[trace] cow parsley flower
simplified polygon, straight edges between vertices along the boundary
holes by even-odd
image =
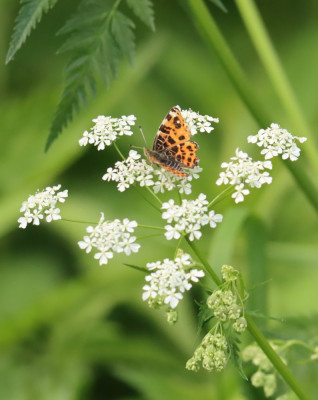
[[[142,159],[140,161],[140,154],[134,150],[130,150],[129,155],[124,161],[117,161],[114,166],[114,168],[109,167],[101,179],[108,181],[114,181],[118,183],[117,187],[120,192],[123,192],[136,182],[138,182],[140,186],[151,186],[154,184],[153,177],[154,171],[153,167],[146,162],[146,160]]]
[[[177,239],[182,235],[189,234],[189,240],[192,241],[201,237],[201,227],[205,225],[209,224],[211,228],[215,228],[217,223],[221,222],[224,217],[220,214],[215,214],[214,210],[208,211],[208,202],[205,195],[201,193],[196,200],[191,200],[183,199],[181,205],[175,204],[173,199],[171,199],[167,202],[163,203],[161,208],[163,209],[162,218],[170,224],[165,226],[166,231],[165,235],[168,240]]]
[[[194,265],[190,255],[179,251],[178,255],[173,261],[167,258],[162,261],[164,262],[159,261],[150,263],[147,264],[148,271],[153,271],[145,278],[147,283],[143,288],[142,300],[147,301],[150,307],[159,307],[163,305],[168,305],[171,309],[175,309],[178,305],[179,301],[183,298],[183,293],[190,290],[192,286],[192,282],[198,282],[198,280],[204,276],[204,272],[201,270],[190,268]]]
[[[97,147],[98,150],[104,150],[106,146],[110,146],[112,142],[116,140],[118,136],[126,135],[130,136],[134,133],[131,131],[131,127],[136,124],[135,123],[136,118],[133,114],[128,116],[123,116],[120,118],[113,118],[109,116],[99,116],[95,119],[92,120],[95,124],[89,131],[85,131],[82,137],[79,141],[80,146],[85,146],[88,144],[92,144]]]
[[[232,157],[230,162],[223,162],[220,167],[226,170],[220,173],[219,178],[216,182],[217,185],[226,184],[234,185],[235,191],[232,195],[236,203],[244,201],[245,196],[249,194],[249,189],[245,188],[248,186],[251,188],[259,188],[265,183],[269,184],[272,182],[272,178],[265,169],[272,169],[272,165],[271,161],[253,161],[251,157],[246,153],[236,148],[236,155]]]
[[[300,154],[300,148],[297,147],[296,141],[303,143],[308,139],[306,137],[302,137],[294,136],[285,129],[281,128],[278,124],[272,123],[269,128],[265,129],[260,129],[256,135],[252,136],[248,136],[248,143],[256,143],[259,147],[263,147],[261,154],[265,155],[265,159],[270,159],[279,155],[281,155],[284,160],[289,158],[292,161],[296,161]]]
[[[114,167],[109,167],[103,176],[102,179],[106,181],[112,181],[117,182],[117,188],[121,193],[135,183],[142,187],[144,186],[148,186],[153,188],[154,193],[163,193],[166,191],[170,191],[176,188],[181,193],[190,194],[192,190],[191,185],[191,180],[199,178],[199,174],[203,169],[197,166],[190,170],[187,178],[180,180],[180,178],[163,169],[156,169],[144,159],[141,159],[141,155],[135,150],[130,150],[129,155],[125,160],[116,162]]]
[[[136,237],[131,235],[131,234],[138,225],[136,221],[131,221],[126,218],[123,220],[116,219],[112,221],[105,221],[103,212],[99,221],[96,227],[88,226],[86,230],[89,235],[84,237],[82,241],[78,242],[79,247],[89,253],[96,248],[94,258],[98,260],[100,265],[107,264],[109,259],[113,258],[114,253],[124,253],[128,256],[129,254],[139,252],[140,246],[136,241]]]
[[[207,115],[200,115],[199,113],[195,112],[190,109],[186,110],[181,110],[181,113],[191,133],[191,135],[194,135],[200,132],[205,132],[210,133],[214,128],[215,127],[211,126],[211,122],[218,123],[220,119]]]
[[[192,169],[187,170],[188,176],[185,178],[181,179],[177,176],[166,170],[162,168],[160,169],[154,169],[154,174],[156,178],[153,185],[153,189],[155,193],[163,193],[166,191],[171,191],[176,188],[182,194],[191,194],[192,190],[191,181],[194,179],[198,179],[202,170],[199,166],[196,166]]]
[[[58,186],[48,187],[44,190],[40,192],[38,190],[34,195],[30,195],[27,200],[23,202],[20,211],[25,214],[18,219],[19,227],[24,229],[28,224],[39,225],[41,220],[45,219],[48,222],[61,219],[60,213],[60,209],[55,206],[59,203],[63,203],[68,196],[68,190],[64,190],[59,192],[61,185],[56,185]]]

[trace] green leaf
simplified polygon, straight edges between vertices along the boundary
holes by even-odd
[[[98,0],[83,0],[76,13],[68,20],[63,28],[57,34],[68,34],[68,37],[59,50],[59,52],[69,52],[71,56],[66,68],[66,73],[65,86],[51,126],[50,132],[46,146],[46,151],[53,142],[72,119],[74,111],[78,111],[81,105],[86,105],[89,91],[93,95],[95,94],[96,80],[96,75],[100,75],[107,84],[116,75],[119,55],[120,53],[118,48],[110,33],[110,25],[116,3],[111,4]]]
[[[201,331],[204,325],[214,317],[212,310],[208,307],[206,303],[201,303],[200,306],[198,314],[198,328],[199,332]]]
[[[153,4],[151,0],[126,0],[128,5],[133,11],[138,18],[154,31],[155,31],[154,17]]]
[[[121,51],[122,55],[126,57],[130,60],[131,64],[133,64],[135,52],[135,40],[133,31],[134,25],[132,21],[120,12],[116,11],[113,16],[112,21],[111,28],[111,32],[116,43]]]
[[[132,63],[134,58],[135,42],[133,31],[134,25],[131,20],[117,10],[119,2],[114,0],[106,3],[102,0],[83,0],[77,11],[66,23],[58,33],[68,35],[59,52],[69,52],[71,56],[66,68],[66,78],[63,93],[52,123],[46,146],[46,151],[73,117],[74,111],[78,111],[81,105],[86,105],[89,90],[94,96],[96,83],[96,76],[100,76],[108,86],[112,78],[116,77],[120,57],[127,57]]]
[[[8,52],[6,58],[6,63],[9,63],[13,58],[16,53],[20,48],[32,31],[40,21],[43,14],[48,12],[56,4],[58,0],[24,0],[17,17]]]
[[[241,360],[239,347],[240,341],[236,334],[230,334],[228,335],[227,336],[227,341],[229,346],[231,359],[243,379],[247,381],[248,379],[243,369],[242,364],[242,360]]]

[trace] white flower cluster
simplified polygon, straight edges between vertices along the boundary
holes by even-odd
[[[34,195],[30,195],[27,200],[23,202],[20,211],[24,213],[24,215],[18,219],[19,227],[24,229],[28,224],[39,225],[41,220],[45,217],[46,221],[49,222],[61,219],[60,213],[60,209],[56,207],[57,203],[63,203],[68,196],[68,189],[60,192],[57,191],[61,188],[61,185],[56,185],[58,186],[48,187],[44,190],[40,192],[36,192]]]
[[[224,335],[220,333],[213,333],[213,329],[204,337],[199,347],[195,351],[193,356],[187,361],[186,366],[187,369],[193,371],[197,371],[200,369],[201,363],[203,368],[209,371],[222,371],[225,367],[229,358],[229,350],[228,346],[227,341]]]
[[[190,290],[192,286],[191,282],[198,282],[199,278],[204,277],[204,271],[196,269],[190,269],[193,264],[193,262],[189,254],[185,254],[179,251],[179,256],[174,259],[176,260],[165,259],[163,262],[159,261],[146,264],[151,274],[146,276],[147,283],[143,288],[144,291],[142,297],[144,301],[148,300],[149,307],[160,306],[165,304],[170,306],[171,309],[175,309],[180,301],[183,297],[183,293]]]
[[[141,156],[134,150],[130,150],[128,158],[123,161],[117,161],[114,166],[114,168],[109,167],[101,179],[108,181],[114,181],[118,183],[117,187],[120,192],[124,191],[137,181],[142,186],[151,186],[154,184],[153,179],[153,167],[147,163],[144,159],[139,160]]]
[[[243,332],[247,326],[246,320],[243,315],[243,300],[238,295],[237,285],[236,283],[239,272],[230,266],[224,265],[222,267],[222,276],[225,281],[219,289],[214,291],[207,299],[207,306],[212,309],[215,317],[221,322],[232,321],[234,330],[238,332]]]
[[[92,120],[95,124],[90,131],[85,131],[82,137],[79,141],[80,146],[85,146],[88,144],[92,144],[97,147],[98,150],[104,150],[106,146],[110,146],[112,142],[116,140],[117,136],[121,136],[126,135],[130,136],[134,133],[131,130],[131,126],[135,125],[136,116],[132,115],[127,116],[123,116],[120,118],[113,118],[109,116],[99,116],[95,119]]]
[[[187,170],[188,177],[181,179],[177,176],[162,168],[160,169],[154,169],[154,175],[156,178],[153,187],[154,193],[163,193],[166,191],[171,191],[176,188],[178,189],[179,193],[183,194],[191,194],[192,190],[191,181],[199,178],[199,174],[203,170],[198,166],[196,166],[192,169]]]
[[[130,235],[138,225],[136,221],[131,221],[126,218],[122,221],[118,219],[111,221],[105,221],[103,212],[99,221],[96,227],[88,226],[86,230],[89,236],[84,236],[83,241],[78,242],[79,247],[89,253],[94,249],[98,251],[94,254],[94,258],[98,260],[100,265],[107,264],[109,259],[113,258],[114,253],[124,253],[128,255],[139,251],[140,245],[135,243],[136,237]]]
[[[259,147],[263,147],[261,154],[265,155],[265,159],[270,159],[279,155],[281,155],[283,160],[288,159],[288,158],[292,161],[296,161],[300,155],[300,148],[296,144],[296,140],[303,144],[307,139],[306,137],[302,137],[294,136],[285,129],[282,129],[278,124],[272,123],[269,128],[265,129],[260,129],[257,134],[253,136],[248,136],[248,143],[256,143]]]
[[[206,195],[201,193],[196,200],[189,200],[183,199],[180,206],[175,204],[173,199],[171,199],[167,202],[163,203],[161,208],[165,211],[162,214],[162,218],[166,220],[170,225],[165,226],[166,231],[165,234],[167,240],[178,239],[183,235],[189,235],[189,240],[192,241],[200,238],[202,234],[200,230],[202,226],[209,224],[211,228],[215,228],[217,223],[221,222],[224,217],[220,214],[216,214],[212,209],[209,213],[207,205]]]
[[[211,122],[218,123],[220,119],[207,115],[200,115],[199,113],[195,112],[190,109],[186,110],[181,110],[182,115],[185,120],[186,124],[189,129],[191,133],[191,135],[194,135],[200,132],[205,132],[210,133],[215,128],[211,126]]]
[[[259,346],[255,344],[253,344],[246,347],[242,352],[242,358],[244,362],[251,361],[254,365],[258,367],[258,370],[252,375],[251,380],[252,385],[256,387],[263,387],[264,392],[266,397],[272,396],[275,392],[277,388],[277,384],[275,370],[272,364]],[[283,362],[287,364],[286,360],[282,355],[280,351],[280,347],[271,342],[271,346],[281,357]]]
[[[236,148],[236,157],[231,157],[231,162],[222,162],[221,167],[226,170],[220,173],[219,178],[216,182],[217,185],[228,184],[235,186],[235,191],[232,195],[236,203],[244,201],[244,196],[248,195],[249,191],[245,185],[247,185],[251,188],[259,188],[265,183],[269,184],[272,182],[272,178],[267,171],[263,169],[272,169],[272,165],[271,161],[253,161],[251,157],[246,153]]]
[[[155,193],[169,191],[178,188],[179,193],[191,194],[191,180],[199,177],[198,173],[203,170],[198,166],[189,171],[189,176],[185,179],[180,180],[178,177],[169,172],[162,169],[154,169],[152,165],[148,164],[145,159],[140,159],[141,155],[135,150],[130,150],[129,155],[125,160],[116,162],[113,168],[109,167],[102,178],[104,180],[118,182],[117,187],[120,192],[123,192],[135,183],[138,183],[141,187],[146,186],[152,187]]]

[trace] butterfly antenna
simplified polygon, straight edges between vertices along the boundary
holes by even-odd
[[[146,146],[147,146],[147,141],[146,143],[145,135],[144,134],[141,126],[139,126],[139,130],[140,130],[142,136]]]

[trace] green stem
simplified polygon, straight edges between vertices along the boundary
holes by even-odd
[[[189,240],[190,239],[186,236],[185,238],[190,247],[193,251],[202,264],[207,273],[211,276],[214,282],[219,286],[222,284],[222,281],[214,271],[213,269],[206,260],[202,257],[200,253],[197,249],[193,242]]]
[[[226,42],[208,9],[202,0],[187,0],[194,22],[202,36],[207,43],[209,47],[214,49],[218,57],[234,86],[259,125],[264,128],[272,122],[268,115],[264,111],[264,107],[259,101],[251,87],[249,82]],[[296,166],[290,164],[288,168],[316,210],[318,210],[318,190],[304,169],[300,173],[301,167],[298,163]],[[312,159],[317,158],[316,153],[309,156],[314,170],[317,162]],[[300,176],[302,178],[306,177],[304,182],[299,181]]]
[[[259,124],[263,126],[266,120],[266,124],[270,123],[269,115],[265,114],[264,107],[255,97],[248,80],[234,56],[230,48],[225,40],[216,23],[205,4],[203,0],[187,0],[195,23],[199,31],[209,47],[214,49],[229,78],[252,114]]]
[[[253,320],[250,316],[246,315],[245,317],[247,322],[249,332],[269,359],[285,381],[290,387],[299,397],[302,400],[312,400],[309,396],[304,390],[288,367],[282,361],[276,352],[272,348],[262,333],[258,328]],[[204,267],[207,273],[211,276],[213,280],[218,286],[222,283],[220,279],[206,260],[202,257],[194,244],[186,237],[187,242],[193,251]]]
[[[122,159],[125,160],[126,159],[122,153],[121,152],[119,148],[116,143],[117,142],[113,142],[113,144],[116,150]]]
[[[181,235],[179,239],[176,247],[175,252],[174,258],[178,257],[177,256],[178,251],[180,247],[182,241],[184,237],[184,235]]]
[[[156,234],[151,234],[139,236],[137,238],[138,241],[144,239],[146,239],[154,237],[162,237],[162,234],[154,233]]]
[[[229,186],[214,198],[208,205],[208,209],[209,209],[214,205],[221,201],[229,194],[230,194],[235,191],[235,188],[233,186]]]
[[[161,206],[162,204],[162,202],[156,194],[147,186],[144,187],[149,191],[149,192],[160,204]]]
[[[248,31],[251,39],[272,83],[274,88],[295,128],[296,132],[301,132],[300,136],[306,136],[310,142],[309,146],[304,145],[303,150],[307,155],[318,174],[318,159],[317,155],[318,151],[315,147],[315,140],[300,107],[277,54],[272,44],[269,36],[260,14],[253,0],[236,0],[236,3]]]
[[[85,221],[81,221],[77,220],[67,219],[63,217],[61,220],[67,222],[77,223],[86,224],[96,225],[99,223],[97,222]]]
[[[165,230],[165,228],[161,227],[154,226],[148,225],[138,224],[138,227],[150,229]]]
[[[134,184],[134,186],[140,196],[142,196],[145,201],[149,204],[157,211],[161,213],[161,209],[151,202],[144,194],[136,184]]]

